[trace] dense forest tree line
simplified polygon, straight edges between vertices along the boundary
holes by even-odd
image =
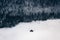
[[[39,20],[39,21],[45,21],[49,19],[60,19],[60,13],[59,12],[58,13],[51,12],[51,13],[46,13],[44,11],[41,13],[39,11],[38,13],[33,13],[31,12],[29,13],[29,15],[25,14],[25,12],[23,12],[23,10],[20,11],[20,8],[22,8],[23,6],[20,6],[23,5],[24,2],[24,0],[15,0],[16,5],[19,5],[19,8],[17,8],[14,10],[11,11],[11,9],[9,11],[8,8],[6,8],[8,6],[8,4],[12,6],[12,4],[10,4],[11,2],[12,1],[13,4],[14,4],[14,1],[11,0],[0,0],[0,28],[4,28],[5,27],[7,28],[7,27],[11,27],[17,25],[18,23],[20,23],[20,22],[32,22],[32,21],[36,21]],[[40,5],[44,6],[44,3],[46,3],[46,5],[50,5],[51,6],[51,5],[54,5],[55,3],[58,4],[60,1],[57,0],[55,1],[55,0],[47,0],[47,2],[45,1],[44,0],[42,1],[42,0],[40,0]],[[39,3],[39,1],[35,0],[32,1],[35,2],[36,5]],[[36,1],[38,2],[37,4]],[[49,2],[47,3],[47,2]],[[52,3],[50,4],[50,3]],[[34,5],[34,6],[36,6]],[[18,10],[18,11],[17,10]]]
[[[34,13],[36,14],[30,13],[30,15],[23,14],[22,16],[11,16],[8,14],[5,16],[4,14],[0,14],[0,28],[3,27],[9,27],[14,26],[19,23],[22,22],[30,22],[40,20],[41,21],[45,21],[49,19],[60,19],[60,13],[55,14],[53,13],[49,13],[51,14],[46,13],[42,12],[44,13]]]

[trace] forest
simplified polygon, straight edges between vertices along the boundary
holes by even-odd
[[[6,28],[4,27],[9,28],[14,27],[16,25],[21,22],[26,22],[39,21],[45,21],[49,19],[60,19],[60,4],[59,6],[60,2],[59,0],[0,0],[0,28]]]

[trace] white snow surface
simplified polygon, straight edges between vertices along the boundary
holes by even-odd
[[[60,40],[60,19],[56,19],[54,20],[41,21],[34,21],[30,22],[26,23],[28,22],[23,23],[19,23],[19,24],[12,28],[4,28],[0,29],[0,40]],[[35,31],[31,32],[30,31],[31,29]]]

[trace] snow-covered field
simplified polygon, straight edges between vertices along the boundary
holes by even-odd
[[[15,26],[17,27],[10,28],[6,28],[0,29],[0,40],[60,40],[60,19],[58,20],[54,20],[40,21],[34,21],[27,23],[20,23],[17,25]],[[31,29],[35,31],[34,32],[30,32]]]

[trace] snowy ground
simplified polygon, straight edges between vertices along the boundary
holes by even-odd
[[[6,28],[0,29],[0,40],[60,40],[60,19],[58,20],[54,20],[40,21],[35,21],[37,22],[33,21],[28,23],[20,23],[17,25],[15,26],[17,27],[10,28]],[[35,32],[30,32],[31,29],[35,30],[33,31]]]

